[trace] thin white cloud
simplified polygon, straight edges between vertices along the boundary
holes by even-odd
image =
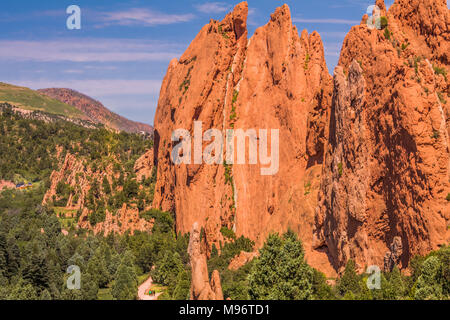
[[[85,65],[84,64],[83,69],[88,70],[102,70],[111,71],[118,70],[118,67],[116,66],[110,66],[92,65]]]
[[[252,26],[260,26],[261,24],[257,22],[258,13],[256,8],[249,7],[248,12],[247,25]]]
[[[140,61],[158,61],[165,62],[180,56],[183,51],[183,47],[179,44],[157,41],[134,40],[120,39],[64,39],[60,40],[32,41],[0,40],[0,59],[4,61],[32,61],[51,62],[60,61],[83,62],[117,62]]]
[[[341,0],[340,2],[334,3],[330,5],[330,8],[340,8],[351,7],[355,8],[355,7],[363,9],[367,8],[369,6],[374,4],[375,2],[376,1],[366,0]]]
[[[111,25],[132,26],[147,26],[166,25],[178,23],[188,22],[194,19],[196,17],[192,14],[167,14],[160,12],[152,10],[140,8],[133,8],[124,11],[110,12],[105,12],[100,15],[103,22],[102,24],[98,25],[99,27]]]
[[[94,97],[121,95],[141,95],[158,94],[161,86],[161,80],[111,80],[107,79],[95,80],[56,80],[43,79],[39,80],[9,80],[6,82],[16,85],[30,88],[35,90],[45,88],[69,88]]]
[[[212,14],[222,13],[230,10],[232,7],[231,5],[226,3],[220,2],[206,2],[206,3],[195,5],[195,8],[199,11],[203,13]]]
[[[348,33],[347,32],[329,31],[321,31],[320,34],[323,37],[329,37],[342,39],[346,37]]]
[[[338,42],[329,42],[325,41],[324,44],[324,48],[325,54],[326,56],[335,57],[340,57],[340,53],[342,45],[342,43]]]
[[[62,73],[71,74],[83,74],[84,72],[83,70],[79,69],[67,69],[62,71],[64,72]]]
[[[332,24],[339,24],[352,25],[356,25],[360,24],[360,21],[355,20],[337,19],[309,19],[297,18],[293,18],[293,22],[298,23],[313,23]]]

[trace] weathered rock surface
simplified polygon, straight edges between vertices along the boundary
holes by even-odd
[[[147,152],[138,159],[136,161],[134,166],[134,170],[138,181],[142,181],[142,177],[148,178],[152,176],[154,167],[154,153],[153,149],[149,149]]]
[[[292,24],[290,10],[286,5],[277,9],[266,26],[259,28],[251,39],[247,40],[246,20],[248,10],[246,2],[240,4],[220,22],[212,21],[203,28],[180,59],[171,62],[162,86],[160,98],[155,118],[155,147],[158,169],[158,178],[153,206],[176,213],[177,230],[187,233],[195,220],[204,227],[208,248],[225,240],[220,232],[221,227],[226,227],[254,240],[259,247],[271,231],[283,232],[290,228],[299,233],[305,245],[308,261],[328,264],[326,253],[311,250],[314,216],[320,171],[327,135],[327,120],[331,103],[332,79],[326,67],[322,42],[316,31],[310,35],[304,30],[300,37],[297,30]],[[194,121],[202,121],[204,130],[215,128],[223,132],[228,129],[279,129],[280,141],[280,161],[278,174],[270,176],[261,176],[261,165],[237,164],[227,166],[202,164],[174,165],[170,158],[173,146],[171,135],[175,129],[184,128],[194,134]]]
[[[394,237],[393,241],[390,246],[389,251],[385,253],[384,260],[384,270],[387,272],[391,272],[395,265],[397,265],[400,261],[401,256],[403,252],[402,250],[403,246],[402,245],[402,241],[401,237]]]
[[[388,26],[385,30],[370,29],[364,24],[353,27],[344,42],[339,63],[334,76],[334,89],[328,146],[324,162],[318,213],[316,217],[315,247],[327,250],[336,269],[342,269],[348,259],[354,259],[360,269],[367,265],[383,266],[386,259],[389,270],[394,263],[406,268],[411,257],[416,254],[425,254],[449,242],[450,203],[445,199],[450,190],[449,181],[450,174],[448,98],[448,78],[437,67],[448,72],[449,35],[448,30],[449,12],[445,1],[436,0],[432,1],[397,0],[387,12]],[[377,4],[383,9],[385,2],[378,0]]]
[[[221,165],[187,165],[175,166],[170,159],[173,145],[170,138],[174,129],[183,128],[193,133],[194,121],[202,121],[204,131],[210,128],[225,129],[230,111],[234,84],[238,81],[244,59],[247,41],[246,20],[248,10],[247,5],[241,4],[221,22],[212,21],[203,28],[180,59],[171,61],[166,77],[163,82],[158,106],[155,117],[155,149],[158,167],[158,178],[155,191],[154,206],[164,210],[176,212],[176,222],[177,230],[187,233],[197,220],[201,226],[205,226],[207,217],[206,237],[213,235],[214,239],[207,239],[211,244],[223,240],[219,231],[222,225],[231,225],[234,216],[232,184],[225,180],[225,167]]]
[[[89,210],[86,208],[83,209],[78,225],[82,228],[90,230],[93,230],[94,234],[101,234],[106,236],[112,233],[123,234],[128,231],[133,235],[135,231],[139,231],[143,232],[152,230],[153,226],[153,221],[147,221],[139,217],[139,209],[131,207],[123,203],[123,207],[113,214],[108,210],[106,210],[106,214],[105,221],[97,223],[94,227],[91,225],[88,219]]]
[[[279,129],[279,171],[275,175],[261,176],[259,165],[234,165],[232,169],[236,195],[236,216],[233,226],[238,236],[243,235],[255,241],[257,246],[261,246],[270,232],[284,232],[289,228],[298,233],[304,244],[308,261],[313,264],[319,263],[321,257],[327,260],[325,255],[311,250],[312,233],[316,200],[313,193],[318,186],[324,146],[327,134],[327,119],[331,102],[331,78],[325,63],[322,42],[317,32],[308,35],[306,30],[299,35],[296,27],[292,25],[291,14],[288,6],[284,5],[275,11],[268,24],[256,30],[249,42],[242,78],[237,89],[239,93],[236,103],[237,117],[235,127],[246,130],[252,128]]]
[[[207,263],[206,253],[202,244],[201,233],[200,227],[198,223],[194,223],[190,235],[188,251],[190,259],[192,277],[191,284],[191,300],[224,300],[220,280],[220,276],[217,270],[214,270],[211,276],[211,282],[209,281]]]
[[[96,234],[100,233],[106,235],[115,232],[121,234],[128,230],[133,234],[135,230],[144,231],[148,231],[152,229],[153,225],[152,221],[147,221],[139,217],[139,210],[134,206],[124,204],[122,208],[113,213],[106,209],[106,214],[105,221],[100,222],[93,226],[89,223],[88,216],[93,212],[86,206],[86,199],[93,183],[91,182],[96,180],[98,184],[102,183],[104,176],[111,184],[113,177],[117,179],[119,174],[114,172],[112,162],[103,170],[95,170],[84,161],[71,154],[67,154],[61,161],[60,169],[52,172],[50,179],[50,187],[45,194],[43,200],[43,204],[50,204],[55,200],[59,200],[59,196],[57,192],[58,183],[62,182],[68,185],[73,189],[64,207],[67,209],[82,211],[78,223],[79,227],[91,230]],[[152,170],[152,162],[148,159],[152,157],[153,152],[149,149],[141,158],[136,161],[135,172],[136,176],[144,176],[149,177]],[[103,198],[106,203],[106,196],[102,190],[99,190],[98,198]]]
[[[0,180],[0,191],[4,189],[14,189],[16,186],[13,182],[2,180]]]
[[[259,253],[257,252],[249,252],[241,251],[240,254],[233,258],[230,263],[228,267],[229,270],[231,270],[235,271],[250,262],[255,258],[258,257]]]
[[[162,86],[155,122],[155,162],[158,168],[158,177],[153,206],[176,213],[177,231],[188,232],[195,221],[205,230],[206,255],[214,242],[218,248],[225,240],[219,229],[226,227],[255,241],[259,248],[270,232],[282,232],[290,228],[298,233],[304,245],[308,263],[329,275],[341,270],[349,259],[354,259],[360,270],[365,266],[373,264],[390,269],[395,264],[405,268],[413,254],[424,254],[449,242],[450,209],[446,198],[449,193],[449,82],[447,77],[449,66],[449,12],[445,0],[398,0],[387,10],[383,0],[376,0],[382,15],[387,17],[388,25],[383,31],[367,27],[368,16],[364,15],[360,25],[352,28],[344,42],[339,63],[332,79],[325,64],[322,41],[317,33],[298,32],[292,24],[290,10],[286,5],[277,9],[266,25],[256,30],[252,38],[247,41],[246,20],[248,10],[246,2],[240,4],[220,22],[213,20],[203,28],[180,59],[171,62]],[[170,158],[175,142],[170,141],[174,129],[187,129],[194,137],[194,121],[202,121],[204,130],[214,128],[224,132],[228,129],[280,129],[279,172],[271,176],[260,175],[261,165],[240,164],[228,165],[187,164],[175,165]]]

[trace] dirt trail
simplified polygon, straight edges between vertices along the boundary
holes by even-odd
[[[141,300],[157,300],[158,298],[162,293],[156,293],[156,294],[151,296],[147,294],[153,282],[152,278],[150,276],[147,280],[138,287],[138,299]]]

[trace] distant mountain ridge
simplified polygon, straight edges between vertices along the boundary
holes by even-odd
[[[39,111],[55,115],[63,116],[67,118],[73,119],[90,120],[88,116],[76,107],[64,103],[58,100],[50,98],[49,96],[41,94],[38,92],[25,87],[22,87],[0,82],[0,103],[8,103],[22,110],[35,111]]]
[[[143,123],[133,121],[119,115],[111,111],[98,101],[88,96],[74,90],[65,88],[50,88],[37,90],[37,91],[42,94],[66,104],[74,107],[86,114],[89,119],[94,122],[103,124],[113,129],[129,132],[136,133],[138,132],[153,133],[153,127]]]

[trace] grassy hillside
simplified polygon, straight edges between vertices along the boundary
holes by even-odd
[[[0,103],[7,102],[23,109],[44,111],[53,114],[62,115],[71,118],[87,119],[87,117],[84,113],[73,106],[64,103],[41,94],[36,91],[24,87],[20,87],[0,82]]]
[[[100,123],[110,128],[121,131],[125,131],[131,133],[145,132],[149,134],[153,134],[153,128],[149,125],[129,120],[111,111],[100,102],[75,90],[62,88],[51,88],[47,89],[41,89],[37,91],[51,98],[75,107],[84,113],[95,123]]]

